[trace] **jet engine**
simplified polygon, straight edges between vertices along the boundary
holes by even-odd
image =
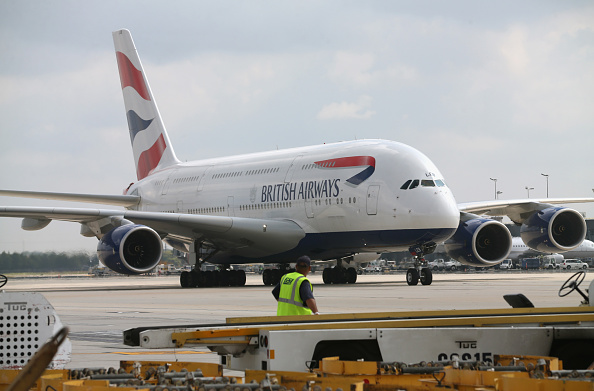
[[[449,256],[464,264],[477,267],[487,267],[496,265],[502,262],[508,255],[511,250],[512,244],[512,239],[511,234],[505,225],[497,221],[476,216],[467,220],[461,221],[457,230],[453,236],[445,242],[445,249]]]
[[[113,229],[103,236],[99,242],[97,248],[97,253],[100,260],[105,266],[116,272],[123,274],[140,274],[148,272],[158,265],[162,255],[162,244],[160,236],[151,228],[143,225],[131,224],[127,224]]]
[[[550,253],[557,253],[572,250],[581,244],[585,237],[587,229],[585,221],[582,215],[573,209],[561,207],[551,207],[535,213],[525,220],[520,229],[520,234],[523,241],[528,247],[541,252]]]

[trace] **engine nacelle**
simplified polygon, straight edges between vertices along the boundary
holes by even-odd
[[[587,229],[585,221],[582,215],[573,209],[561,207],[551,207],[535,213],[523,222],[520,232],[523,242],[529,247],[540,252],[551,253],[557,253],[572,250],[581,244],[585,238]]]
[[[151,271],[158,264],[161,259],[162,253],[162,244],[161,239],[157,233],[149,227],[143,225],[131,224],[127,224],[113,229],[103,236],[97,247],[97,253],[100,260],[105,266],[116,272],[123,274],[141,274]]]
[[[512,238],[511,234],[505,225],[499,222],[494,220],[476,217],[465,221],[461,221],[457,230],[453,236],[445,242],[445,249],[449,256],[460,262],[471,266],[480,267],[487,267],[497,265],[507,258],[512,248]]]

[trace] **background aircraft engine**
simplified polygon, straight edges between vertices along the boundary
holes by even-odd
[[[504,224],[494,220],[477,217],[466,221],[461,221],[457,230],[453,236],[445,242],[445,249],[449,256],[462,263],[472,266],[485,267],[497,265],[503,261],[508,256],[512,246],[512,238],[510,232]]]
[[[526,220],[521,227],[520,233],[523,241],[527,246],[535,250],[548,253],[555,253],[567,251],[574,249],[582,243],[585,237],[587,229],[585,221],[582,215],[573,209],[560,207],[551,207],[535,213]]]
[[[158,234],[152,229],[146,226],[133,224],[128,224],[113,229],[103,236],[98,245],[97,249],[97,253],[100,260],[104,265],[112,270],[122,274],[140,274],[148,272],[154,268],[158,264],[161,259],[162,253],[162,243]]]

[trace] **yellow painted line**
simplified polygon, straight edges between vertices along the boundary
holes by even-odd
[[[237,323],[255,323],[264,324],[269,323],[309,321],[315,322],[347,320],[355,321],[356,320],[367,319],[371,320],[384,318],[386,320],[391,319],[446,317],[469,316],[498,316],[502,315],[543,314],[574,313],[594,313],[594,307],[583,306],[585,307],[558,307],[524,308],[482,309],[458,310],[420,311],[386,312],[364,313],[354,313],[336,314],[318,315],[314,317],[310,315],[302,316],[288,316],[280,317],[276,316],[260,317],[241,317],[227,318],[225,322],[231,325]]]

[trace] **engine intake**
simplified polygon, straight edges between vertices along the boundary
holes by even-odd
[[[508,256],[512,246],[512,239],[511,234],[505,225],[499,222],[494,220],[476,217],[465,221],[461,221],[457,230],[453,236],[445,242],[445,248],[448,255],[462,263],[472,266],[485,267],[497,265],[503,261]]]
[[[115,228],[104,235],[98,244],[97,253],[100,260],[105,266],[116,272],[123,274],[141,274],[151,271],[158,264],[161,259],[162,253],[162,243],[158,234],[151,228],[143,225],[129,224]]]
[[[550,207],[534,214],[524,221],[520,231],[521,238],[527,246],[538,251],[548,253],[557,253],[572,250],[581,244],[585,237],[587,229],[585,221],[582,215],[573,209],[561,207]]]

